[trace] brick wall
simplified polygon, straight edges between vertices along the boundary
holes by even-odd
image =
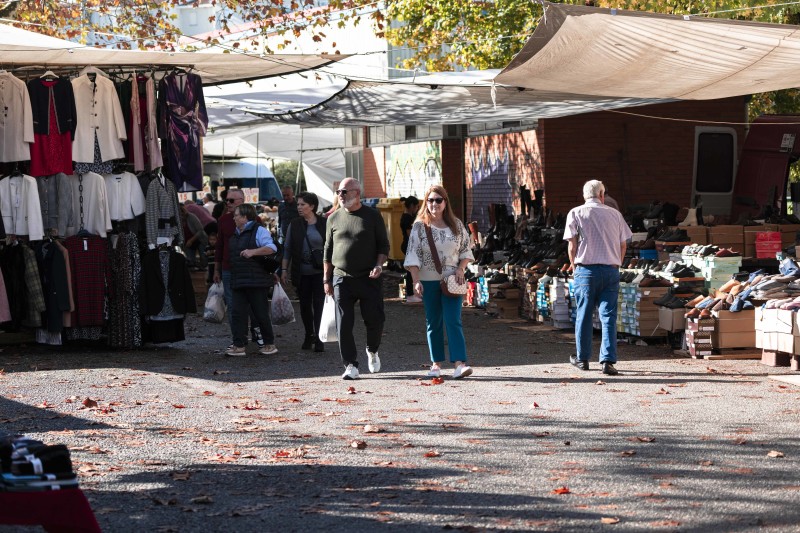
[[[695,127],[700,126],[717,126],[713,122],[742,123],[745,119],[745,103],[743,97],[709,101],[687,101],[625,109],[625,113],[603,112],[540,121],[539,133],[546,141],[546,160],[544,167],[546,182],[545,202],[548,208],[564,213],[582,202],[581,187],[586,180],[594,178],[602,180],[613,198],[617,200],[621,207],[646,204],[657,199],[688,207],[691,200],[695,143]],[[745,135],[744,125],[731,125],[737,131],[738,149],[740,153]]]
[[[363,171],[363,198],[386,198],[385,181],[385,159],[383,147],[364,148],[363,157],[364,166]]]
[[[464,202],[464,171],[465,167],[464,162],[464,141],[457,139],[446,139],[441,141],[442,177],[442,184],[447,191],[451,206],[457,217],[465,221]]]

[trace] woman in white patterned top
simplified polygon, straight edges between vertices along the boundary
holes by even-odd
[[[462,296],[454,297],[443,294],[439,281],[453,274],[459,284],[465,283],[464,274],[467,265],[474,260],[470,247],[469,234],[463,224],[453,213],[446,190],[442,186],[434,185],[429,188],[410,234],[404,267],[411,273],[415,294],[422,297],[426,315],[427,337],[432,364],[428,377],[439,377],[441,373],[441,363],[445,360],[444,345],[444,330],[446,329],[449,347],[450,360],[455,366],[453,378],[463,378],[472,374],[472,369],[466,363],[466,347],[461,318]],[[426,226],[430,227],[436,249],[442,268],[441,275],[437,270],[427,235]]]

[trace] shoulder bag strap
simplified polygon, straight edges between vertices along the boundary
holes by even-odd
[[[437,271],[441,276],[442,273],[442,267],[440,259],[435,245],[431,228],[428,224],[424,224],[428,241],[433,258],[434,263]]]

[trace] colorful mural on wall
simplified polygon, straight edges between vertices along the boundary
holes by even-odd
[[[386,182],[386,193],[388,198],[397,198],[412,195],[422,197],[429,186],[442,183],[441,143],[437,141],[412,143],[389,146],[385,148]]]
[[[531,131],[473,138],[465,140],[468,155],[466,163],[467,195],[467,211],[469,220],[478,222],[480,230],[486,232],[491,226],[487,207],[493,203],[507,205],[515,215],[521,213],[520,186],[524,186],[530,189],[542,188],[544,180],[536,136],[536,131]]]

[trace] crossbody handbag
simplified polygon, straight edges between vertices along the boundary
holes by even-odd
[[[324,265],[323,264],[323,250],[319,249],[314,249],[311,244],[306,231],[305,238],[308,245],[310,252],[310,263],[313,268],[318,269],[322,269]]]
[[[444,295],[452,297],[457,297],[465,295],[467,291],[467,283],[458,284],[455,275],[449,275],[440,280],[440,284],[442,292]],[[442,266],[434,241],[432,231],[429,225],[425,225],[426,233],[436,270],[441,276],[443,271]]]

